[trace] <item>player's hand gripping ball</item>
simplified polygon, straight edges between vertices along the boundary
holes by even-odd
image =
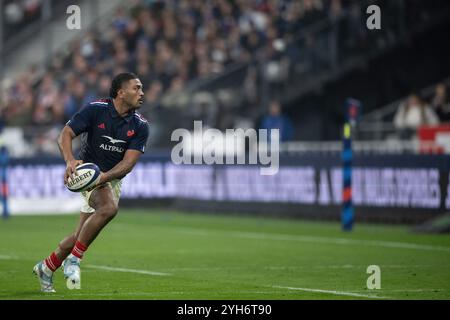
[[[66,186],[70,191],[75,192],[82,192],[87,190],[95,185],[98,181],[100,177],[100,169],[96,164],[92,163],[84,163],[76,167],[76,173],[73,174],[72,177],[69,177]]]

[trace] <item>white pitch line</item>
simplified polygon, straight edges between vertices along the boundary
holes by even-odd
[[[169,276],[172,274],[168,273],[165,273],[152,271],[146,270],[133,269],[123,268],[118,268],[105,266],[95,265],[85,265],[85,267],[90,268],[103,270],[117,272],[123,272],[134,273],[150,275],[159,276]]]
[[[206,294],[210,294],[212,291],[201,291],[172,291],[150,292],[128,292],[106,293],[73,293],[63,294],[59,293],[51,294],[52,297],[56,297],[61,296],[61,297],[76,296],[108,296],[112,297],[116,295],[123,296],[162,296],[170,294],[171,295],[179,295]],[[221,291],[214,291],[213,294],[274,294],[278,294],[281,292],[276,290],[268,291],[248,291],[244,290],[240,291],[230,290],[225,291],[219,290]],[[288,292],[291,294],[296,294],[293,292]]]
[[[280,270],[299,269],[309,269],[307,270],[316,269],[362,269],[366,270],[367,265],[300,265],[294,266],[241,266],[219,267],[191,267],[169,268],[164,268],[165,270],[170,272],[185,271],[209,271],[213,272],[218,271],[245,270],[250,270],[252,273],[254,269]],[[380,265],[381,268],[395,268],[399,269],[420,268],[424,268],[443,267],[436,265]]]
[[[339,291],[331,290],[316,289],[310,288],[289,287],[284,286],[271,286],[275,288],[276,288],[292,290],[303,291],[307,292],[324,293],[336,295],[348,296],[365,298],[380,299],[390,299],[387,297],[378,296],[361,294],[356,293]]]
[[[4,255],[0,255],[0,260],[17,260],[18,258],[14,256]]]
[[[366,269],[368,265],[300,265],[298,266],[267,266],[263,268],[268,269],[275,270],[296,269],[352,269]],[[410,265],[404,264],[406,265],[380,265],[380,268],[404,269],[415,268],[429,268],[438,267],[442,268],[444,266],[432,265]]]
[[[450,291],[450,289],[382,289],[384,293],[385,292],[398,292],[402,293],[405,292],[443,292]],[[353,291],[356,292],[367,292],[365,291]]]
[[[450,247],[442,246],[438,246],[401,242],[374,240],[361,240],[340,238],[324,237],[311,236],[293,235],[270,233],[247,232],[229,231],[225,232],[221,231],[206,231],[202,229],[190,228],[177,228],[183,233],[191,235],[204,236],[208,236],[215,235],[242,238],[264,240],[296,241],[304,242],[321,243],[345,245],[362,245],[379,247],[396,248],[432,251],[441,251],[450,253]]]
[[[242,232],[237,232],[232,234],[233,236],[249,238],[261,239],[286,240],[295,241],[318,242],[334,244],[353,245],[357,245],[362,244],[372,246],[395,248],[411,249],[420,250],[443,251],[450,253],[450,247],[435,246],[418,244],[399,242],[384,241],[372,240],[357,240],[341,238],[316,237],[314,236],[305,236],[287,235],[275,234]]]

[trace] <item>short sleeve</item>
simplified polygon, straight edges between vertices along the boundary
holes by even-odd
[[[149,135],[149,125],[150,124],[146,123],[141,125],[137,133],[133,139],[130,142],[128,149],[132,149],[142,151],[140,152],[144,153]]]
[[[92,120],[94,116],[94,107],[88,105],[83,108],[75,114],[73,116],[66,124],[67,126],[71,127],[74,132],[77,136],[82,133],[88,131],[88,130],[91,125],[93,121]]]

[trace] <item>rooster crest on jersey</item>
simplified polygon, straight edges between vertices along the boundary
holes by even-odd
[[[73,179],[69,177],[66,187],[73,192],[80,192],[84,191],[95,184],[99,178],[100,174],[100,169],[96,164],[92,163],[85,163],[76,167],[76,174],[73,175]]]

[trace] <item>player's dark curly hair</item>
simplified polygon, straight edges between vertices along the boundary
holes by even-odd
[[[127,73],[121,73],[115,76],[113,80],[112,81],[110,91],[110,97],[112,98],[116,98],[117,96],[118,91],[122,88],[123,83],[133,79],[137,79],[138,78],[136,74],[129,72],[125,72]]]

